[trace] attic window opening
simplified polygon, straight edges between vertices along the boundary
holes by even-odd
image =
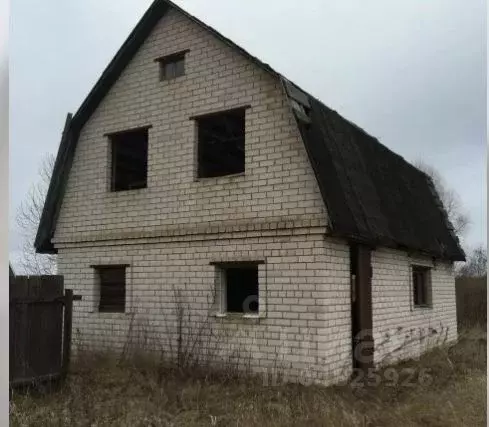
[[[162,57],[155,60],[159,63],[160,71],[160,80],[170,80],[185,75],[185,56],[188,51],[183,51]]]
[[[413,297],[414,307],[430,307],[432,302],[431,287],[431,268],[424,266],[413,265],[412,268]]]
[[[119,191],[139,189],[147,187],[148,140],[148,128],[143,128],[114,134],[110,135],[112,157],[111,174],[111,191]]]
[[[196,118],[198,129],[198,178],[217,177],[241,173],[245,172],[245,107]]]

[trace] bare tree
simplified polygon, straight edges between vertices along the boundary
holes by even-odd
[[[445,180],[437,170],[432,166],[427,164],[421,160],[414,163],[416,167],[427,174],[432,180],[448,216],[456,234],[459,238],[463,238],[463,237],[467,231],[470,221],[468,213],[464,210],[460,196],[453,189],[449,188]]]
[[[37,254],[34,247],[34,242],[41,216],[54,165],[55,158],[52,154],[48,154],[42,159],[39,170],[39,178],[38,182],[32,185],[23,201],[17,210],[16,223],[23,240],[21,250],[21,254],[18,260],[19,266],[23,269],[25,274],[33,275],[54,274],[56,270],[56,259],[55,255]]]
[[[472,251],[468,258],[466,262],[459,270],[457,275],[461,277],[483,277],[487,275],[487,249],[481,245]]]

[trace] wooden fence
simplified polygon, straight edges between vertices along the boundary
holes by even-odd
[[[9,377],[11,386],[41,382],[61,378],[67,374],[70,358],[73,300],[78,298],[74,298],[72,290],[64,291],[63,276],[49,275],[51,276],[15,276],[9,278]]]

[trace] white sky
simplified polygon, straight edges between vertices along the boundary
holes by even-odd
[[[305,2],[286,0],[249,0],[240,2],[223,0],[179,0],[178,4],[319,98],[327,105],[363,128],[409,161],[421,159],[434,166],[460,195],[472,221],[465,243],[469,249],[479,243],[486,244],[486,199],[485,176],[486,154],[486,13],[484,2],[464,2],[460,0],[309,0]],[[38,165],[46,153],[56,153],[67,112],[75,112],[105,67],[149,5],[149,0],[84,0],[80,2],[61,0],[11,2],[10,64],[10,226],[9,249],[13,258],[21,242],[12,218],[32,183],[36,182]]]

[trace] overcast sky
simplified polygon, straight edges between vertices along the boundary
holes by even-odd
[[[486,242],[486,10],[483,1],[423,0],[266,0],[231,1],[227,0],[181,0],[176,3],[225,35],[379,139],[383,143],[410,161],[421,159],[434,166],[460,195],[471,218],[471,226],[466,239],[466,248]],[[10,252],[13,258],[21,243],[13,219],[18,206],[32,184],[36,182],[38,166],[45,153],[56,153],[67,112],[75,112],[101,73],[149,5],[151,0],[89,0],[77,1],[55,0],[17,0],[11,2],[10,66]]]

